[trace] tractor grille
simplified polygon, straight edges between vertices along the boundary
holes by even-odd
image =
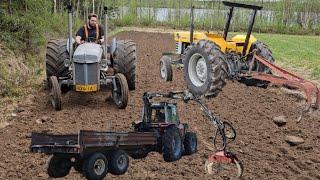
[[[100,64],[96,63],[87,63],[89,64],[83,63],[74,63],[74,78],[75,84],[86,85],[94,84],[98,84],[99,82],[99,74],[100,74],[98,66]]]

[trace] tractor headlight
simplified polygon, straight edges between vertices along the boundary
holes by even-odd
[[[66,67],[70,67],[71,63],[72,62],[68,59],[65,59],[64,62],[64,66]]]

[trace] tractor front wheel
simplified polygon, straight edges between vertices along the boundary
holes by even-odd
[[[126,108],[128,101],[129,88],[128,87],[127,81],[124,75],[119,73],[118,73],[116,74],[115,75],[115,79],[116,87],[113,87],[113,89],[112,96],[115,103],[119,109],[123,109]]]
[[[191,132],[187,132],[185,136],[184,143],[185,154],[188,155],[194,154],[197,150],[197,139],[196,134]]]
[[[171,58],[168,56],[162,56],[160,60],[160,72],[161,78],[165,81],[172,81],[172,77],[173,73],[172,74]]]
[[[62,103],[61,90],[58,80],[56,76],[51,76],[49,80],[49,87],[51,88],[50,95],[50,100],[52,105],[56,111],[58,111],[62,109]]]
[[[162,139],[163,147],[163,157],[166,162],[170,162],[175,161],[180,159],[182,155],[182,141],[178,129],[174,127],[169,127],[165,132]]]

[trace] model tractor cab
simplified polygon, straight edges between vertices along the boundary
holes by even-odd
[[[165,130],[165,129],[172,126],[178,128],[181,136],[185,136],[184,135],[188,130],[188,125],[186,124],[181,124],[180,121],[177,110],[177,105],[176,103],[164,102],[160,102],[154,103],[150,102],[150,99],[161,96],[159,92],[159,94],[155,93],[145,93],[143,97],[144,101],[144,105],[143,109],[142,120],[137,124],[133,123],[136,130],[140,129],[140,132],[143,128],[143,131],[153,131],[156,127],[162,134]]]
[[[147,147],[142,151],[137,153],[136,156],[137,158],[144,157],[149,153],[147,152],[155,151],[163,153],[164,160],[169,162],[174,161],[180,159],[182,155],[191,155],[197,151],[197,138],[195,132],[190,132],[187,124],[181,124],[177,112],[177,104],[168,102],[150,102],[155,97],[159,97],[173,99],[181,99],[177,97],[176,98],[175,93],[158,93],[146,92],[143,96],[144,106],[143,108],[141,120],[132,124],[136,132],[152,132],[156,134],[157,138],[157,146]]]

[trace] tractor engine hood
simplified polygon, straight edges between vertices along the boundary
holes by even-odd
[[[101,45],[93,43],[86,43],[79,45],[76,49],[73,55],[73,61],[77,63],[95,63],[100,62],[101,58],[102,58],[103,50],[101,46]]]

